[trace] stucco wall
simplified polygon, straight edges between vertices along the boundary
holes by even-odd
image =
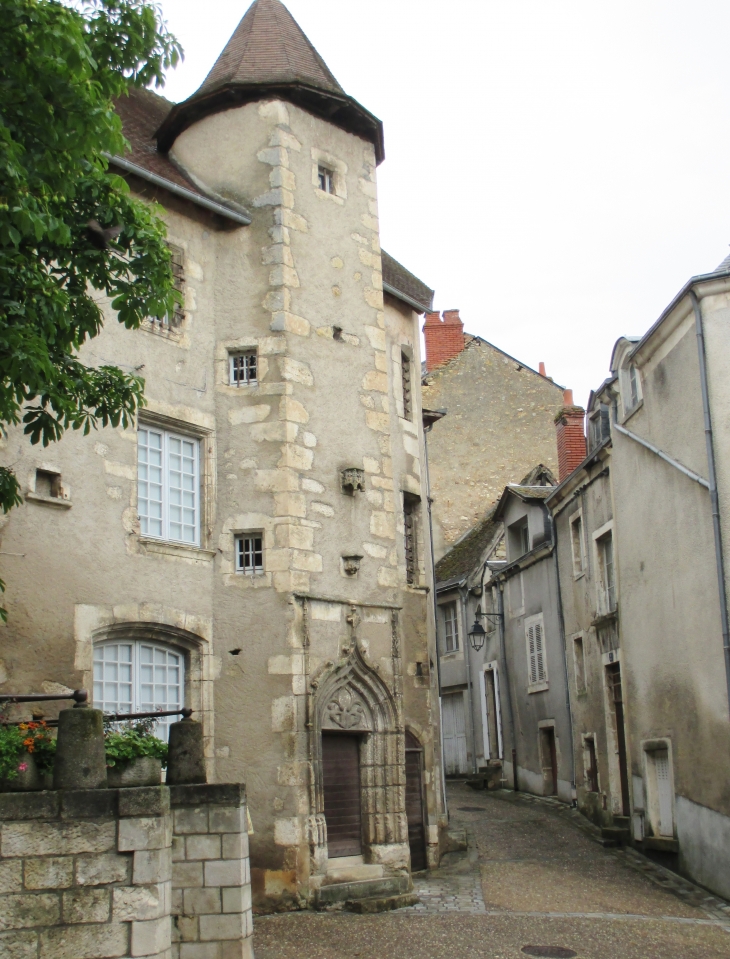
[[[424,379],[423,402],[428,409],[447,409],[447,416],[435,424],[428,437],[429,465],[432,493],[435,554],[438,559],[469,529],[477,522],[510,482],[519,482],[537,463],[543,463],[557,474],[557,452],[554,417],[563,404],[561,388],[483,340],[472,339],[463,351],[446,365],[427,374]]]
[[[144,541],[140,536],[136,505],[136,430],[107,430],[87,438],[72,434],[47,451],[32,449],[18,432],[12,432],[3,453],[27,488],[38,467],[60,471],[71,509],[30,501],[8,516],[1,546],[14,563],[7,568],[9,623],[3,632],[4,689],[34,690],[54,681],[74,687],[89,682],[93,639],[127,623],[155,624],[158,637],[186,648],[196,679],[194,709],[204,712],[211,777],[246,782],[255,830],[251,846],[253,888],[259,905],[295,903],[308,896],[313,843],[306,700],[312,693],[304,652],[308,639],[298,623],[298,594],[343,604],[397,607],[402,676],[385,676],[402,709],[399,720],[423,739],[429,848],[436,849],[442,814],[437,756],[438,711],[428,664],[434,658],[427,520],[420,511],[418,565],[413,586],[406,583],[402,492],[419,495],[423,448],[418,377],[414,375],[412,420],[402,417],[401,350],[411,351],[414,372],[420,368],[417,317],[395,300],[383,301],[373,147],[286,103],[251,104],[204,119],[180,135],[172,155],[197,183],[251,207],[252,226],[234,231],[201,214],[183,215],[173,202],[165,212],[171,241],[185,250],[185,319],[181,329],[169,334],[150,328],[126,332],[110,316],[102,335],[84,351],[88,362],[114,362],[145,375],[148,405],[141,417],[199,435],[204,469],[203,527],[200,549]],[[249,530],[264,532],[265,574],[252,579],[234,573],[234,533]],[[228,385],[228,352],[245,348],[259,350],[259,376],[255,386]],[[365,491],[347,496],[340,487],[340,469],[357,466],[365,474]],[[335,196],[316,189],[317,162],[334,167],[338,177]],[[345,617],[326,661],[332,667],[352,639]],[[358,574],[347,576],[341,562],[344,555],[361,556]],[[359,625],[355,642],[367,647],[367,629]],[[27,655],[42,643],[43,656]]]

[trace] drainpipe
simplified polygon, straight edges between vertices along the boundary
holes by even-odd
[[[428,427],[424,427],[424,458],[427,508],[429,527],[429,539],[432,580],[432,595],[434,619],[435,656],[436,660],[437,684],[439,715],[439,733],[442,798],[444,813],[449,818],[445,780],[444,761],[442,694],[439,641],[438,632],[438,609],[433,541],[432,520],[432,501],[430,493],[430,483],[427,436],[433,427],[433,422]]]
[[[714,538],[716,567],[719,591],[721,623],[728,701],[730,707],[730,630],[728,620],[728,611],[718,494],[717,488],[713,436],[707,379],[706,355],[702,314],[699,300],[694,291],[690,289],[689,295],[694,311],[700,373],[700,381],[708,465],[708,475]]]
[[[477,774],[477,750],[475,732],[473,690],[471,664],[471,647],[468,637],[468,622],[467,613],[468,591],[468,587],[460,587],[459,591],[461,599],[461,614],[462,624],[467,672],[468,693],[471,735],[472,741],[472,761],[473,773]]]
[[[559,561],[557,531],[554,517],[551,511],[546,507],[550,518],[551,530],[554,552],[554,562],[557,591],[558,616],[562,645],[565,686],[566,705],[570,734],[571,805],[576,802],[575,794],[576,790],[575,773],[575,751],[574,732],[570,692],[564,617],[559,569]]]

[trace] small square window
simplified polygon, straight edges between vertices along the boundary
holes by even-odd
[[[330,194],[335,194],[334,177],[334,172],[324,166],[320,165],[318,167],[318,185],[320,190]]]
[[[230,385],[236,386],[249,385],[257,382],[257,353],[253,351],[243,353],[233,354],[230,355]]]
[[[36,474],[35,491],[36,495],[48,498],[61,498],[63,494],[61,476],[60,474],[40,469],[36,469]]]
[[[263,534],[259,532],[251,532],[236,537],[235,545],[236,557],[236,571],[243,574],[256,575],[264,572],[263,555]]]

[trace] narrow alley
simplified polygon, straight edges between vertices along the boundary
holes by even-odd
[[[414,884],[420,903],[407,909],[375,915],[354,915],[346,912],[294,913],[258,918],[255,923],[255,953],[258,959],[292,959],[305,955],[310,959],[386,959],[442,959],[504,959],[526,955],[570,959],[725,959],[730,955],[730,905],[630,851],[604,848],[594,840],[581,815],[558,803],[504,791],[493,793],[475,792],[459,782],[447,787],[452,827],[466,828],[469,844],[468,852],[448,854],[436,874],[415,876]]]

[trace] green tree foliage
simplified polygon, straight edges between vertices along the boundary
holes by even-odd
[[[80,347],[98,334],[103,322],[100,301],[108,296],[120,322],[132,330],[146,317],[161,317],[172,310],[179,296],[174,290],[164,225],[152,207],[133,198],[124,179],[109,172],[107,156],[126,152],[121,123],[112,104],[132,86],[161,85],[165,70],[181,58],[180,46],[167,30],[157,6],[144,0],[89,0],[68,4],[47,0],[0,0],[0,373],[0,428],[22,421],[31,442],[45,445],[60,438],[68,427],[87,433],[98,425],[127,425],[143,400],[143,380],[114,366],[88,367],[79,356]],[[0,508],[6,512],[20,502],[18,483],[10,467],[0,467]]]

